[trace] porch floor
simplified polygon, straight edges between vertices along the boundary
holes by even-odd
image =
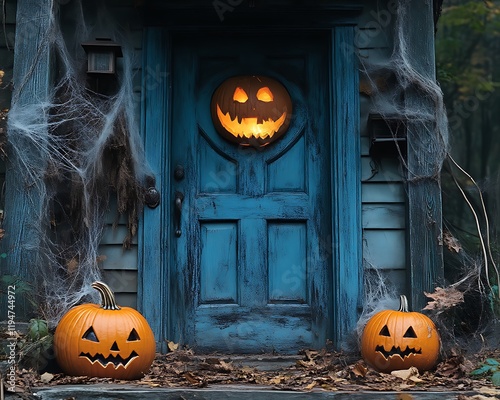
[[[243,385],[228,385],[199,389],[174,388],[144,389],[131,385],[108,385],[97,384],[93,385],[75,385],[46,388],[39,388],[34,393],[36,399],[45,400],[56,400],[65,399],[84,400],[91,399],[106,400],[110,399],[131,400],[196,400],[282,400],[286,399],[295,400],[325,400],[330,399],[334,400],[357,399],[384,400],[433,400],[437,399],[444,400],[458,399],[460,395],[464,399],[471,398],[477,394],[473,392],[454,391],[446,392],[406,392],[386,391],[382,392],[368,391],[351,392],[347,391],[340,391],[336,392],[316,390],[305,392],[271,390],[267,387],[259,387]]]
[[[389,374],[379,373],[368,367],[358,355],[323,351],[305,350],[297,355],[261,354],[257,355],[195,354],[190,350],[177,350],[166,354],[158,354],[148,374],[138,381],[123,381],[106,378],[75,377],[67,376],[56,370],[41,376],[34,371],[18,370],[16,379],[18,395],[6,392],[6,399],[68,400],[107,399],[137,400],[141,399],[212,400],[252,399],[275,400],[285,399],[298,400],[316,399],[323,400],[363,399],[384,400],[403,400],[500,399],[500,388],[493,386],[487,376],[470,376],[470,372],[479,362],[479,358],[472,361],[462,356],[455,356],[441,361],[434,370],[406,378]],[[500,360],[500,349],[487,355]]]

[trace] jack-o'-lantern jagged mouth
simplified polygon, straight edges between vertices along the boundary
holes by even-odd
[[[409,346],[407,346],[405,350],[401,350],[401,349],[398,345],[398,347],[393,346],[389,351],[386,351],[384,347],[379,345],[380,346],[376,346],[375,351],[380,353],[385,357],[383,358],[388,359],[396,355],[400,356],[403,359],[413,354],[414,355],[420,354],[422,353],[421,349],[417,350],[414,348],[409,348]]]
[[[217,115],[221,124],[227,131],[236,137],[243,138],[255,138],[264,139],[268,137],[272,138],[274,135],[281,127],[284,123],[286,118],[286,112],[283,112],[277,120],[270,118],[261,122],[259,122],[257,117],[243,117],[235,116],[233,119],[228,111],[225,115],[217,104]]]
[[[119,355],[111,355],[104,357],[101,353],[97,353],[93,356],[89,353],[85,353],[81,352],[79,357],[85,357],[93,364],[98,361],[104,368],[111,362],[115,367],[115,369],[121,366],[126,368],[129,363],[139,355],[133,350],[130,355],[125,359]]]

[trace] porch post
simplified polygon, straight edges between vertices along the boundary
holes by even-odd
[[[332,45],[334,64],[331,78],[333,87],[332,136],[332,171],[333,225],[334,229],[333,238],[333,252],[334,282],[333,289],[334,311],[334,324],[337,336],[334,340],[336,347],[341,347],[355,328],[359,315],[362,286],[362,269],[361,184],[359,115],[359,73],[354,44],[355,27],[347,25],[333,28]]]
[[[49,102],[51,54],[49,36],[51,32],[53,16],[52,0],[17,0],[17,7],[13,81],[14,89],[9,117],[6,178],[4,237],[1,244],[7,256],[2,262],[8,264],[2,270],[3,275],[13,275],[24,281],[32,283],[36,291],[36,273],[44,262],[39,250],[40,239],[46,227],[41,221],[49,221],[49,215],[46,219],[40,217],[44,211],[42,185],[46,168],[46,154],[43,137],[38,141],[34,141],[30,134],[30,126],[46,126],[47,118],[46,111],[40,106]],[[15,311],[16,319],[27,319],[31,313],[30,304],[24,295],[19,294],[15,300]],[[5,309],[6,294],[2,299],[2,317],[6,316]],[[25,163],[28,156],[31,167]]]
[[[442,221],[442,210],[440,180],[440,175],[445,144],[439,129],[439,114],[440,92],[437,86],[434,93],[425,92],[420,83],[425,81],[432,84],[435,82],[434,31],[433,6],[432,2],[423,2],[419,0],[409,0],[399,5],[406,9],[400,14],[399,36],[395,40],[403,39],[412,46],[402,46],[401,52],[407,65],[411,66],[410,73],[416,76],[406,93],[405,102],[406,109],[435,117],[428,120],[421,118],[410,119],[407,129],[408,158],[407,163],[407,192],[408,196],[407,231],[408,245],[409,287],[411,291],[411,307],[417,311],[422,309],[426,303],[424,291],[431,292],[443,280]]]

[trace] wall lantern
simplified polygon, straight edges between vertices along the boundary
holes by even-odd
[[[406,134],[406,121],[399,116],[383,116],[379,114],[369,114],[367,127],[370,139],[370,156],[376,159],[387,157],[401,157],[405,158],[407,153]]]
[[[227,79],[214,91],[211,102],[211,114],[214,127],[221,136],[231,142],[244,146],[254,146],[259,147],[267,145],[281,137],[288,129],[290,122],[292,110],[292,102],[289,92],[281,83],[271,77],[248,75],[236,76]]]
[[[116,73],[116,58],[123,57],[121,46],[117,43],[108,38],[96,38],[95,40],[81,44],[87,55],[88,59],[87,74],[110,74],[112,75]]]

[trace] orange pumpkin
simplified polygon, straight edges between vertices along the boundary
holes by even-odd
[[[292,103],[289,93],[281,83],[269,77],[261,76],[235,76],[224,81],[215,91],[212,97],[211,104],[212,120],[216,129],[221,136],[230,141],[241,145],[264,146],[280,138],[288,130],[292,111]]]
[[[145,318],[133,308],[117,306],[113,293],[107,285],[101,282],[93,282],[92,287],[100,292],[103,305],[91,304],[84,304],[74,307],[67,312],[60,321],[56,329],[54,337],[54,347],[57,361],[62,370],[67,374],[77,376],[84,375],[94,377],[106,377],[120,379],[137,379],[143,376],[149,369],[155,356],[156,345],[153,333]]]
[[[390,372],[394,370],[407,369],[414,366],[421,371],[429,370],[434,366],[438,358],[440,347],[440,338],[435,326],[431,319],[419,312],[409,312],[407,299],[403,294],[400,298],[400,307],[398,311],[392,310],[384,310],[374,315],[367,323],[362,334],[361,347],[362,356],[367,363],[380,372]]]

